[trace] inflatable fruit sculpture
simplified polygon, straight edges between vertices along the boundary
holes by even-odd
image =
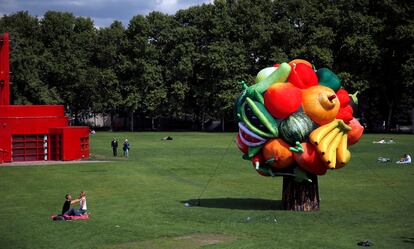
[[[322,125],[330,122],[335,119],[335,118],[338,113],[340,105],[339,101],[334,91],[327,87],[320,85],[316,85],[302,91],[302,107],[304,111],[313,121],[319,125]]]
[[[277,138],[279,139],[272,139],[270,140],[264,145],[263,150],[263,155],[264,159],[268,161],[272,167],[281,169],[289,166],[294,163],[293,157],[293,153],[289,150],[290,146],[285,142],[281,139]]]
[[[340,79],[330,70],[326,68],[321,68],[316,72],[318,79],[319,85],[322,85],[330,88],[335,91],[335,92],[339,90],[341,86]]]
[[[255,78],[256,82],[250,86],[243,82],[244,89],[238,98],[235,106],[239,127],[239,132],[236,137],[237,145],[246,160],[250,160],[255,170],[262,176],[293,176],[297,182],[310,181],[311,175],[324,175],[330,169],[338,169],[347,165],[351,158],[349,147],[357,142],[363,134],[363,128],[353,116],[353,108],[357,102],[356,94],[352,95],[342,88],[340,78],[328,68],[321,68],[317,70],[310,62],[302,59],[296,59],[286,63],[286,62],[262,69]]]
[[[337,96],[340,103],[340,107],[338,113],[336,117],[337,119],[341,119],[346,123],[348,124],[353,118],[353,109],[351,105],[351,99],[348,93],[345,89],[339,89],[336,93]]]
[[[292,84],[301,89],[305,89],[311,86],[319,85],[318,84],[318,80],[317,75],[309,64],[301,61],[297,61],[295,62],[291,62],[288,64],[292,66],[291,72],[288,78],[288,82],[292,83]]]
[[[308,142],[305,142],[301,144],[303,151],[304,152],[298,153],[294,153],[294,158],[297,164],[306,171],[317,175],[323,175],[327,172],[327,168],[324,163],[321,159],[317,151],[315,146]]]
[[[272,116],[279,119],[286,118],[298,110],[302,102],[302,96],[301,90],[290,83],[275,83],[268,88],[264,95],[264,103],[267,109]]]
[[[349,125],[351,127],[351,131],[348,132],[348,146],[352,145],[358,142],[362,135],[364,130],[364,128],[359,122],[357,119],[354,118],[350,120]]]
[[[277,66],[272,66],[274,67],[268,67],[261,70],[259,72],[256,77],[256,81],[254,82],[259,82],[263,80],[269,76],[271,74],[277,69]]]

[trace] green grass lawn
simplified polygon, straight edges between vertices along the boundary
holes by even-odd
[[[352,159],[349,165],[339,171],[331,171],[319,179],[319,188],[321,199],[321,210],[317,212],[296,212],[277,210],[280,204],[282,188],[282,178],[266,178],[255,173],[250,163],[241,159],[241,155],[233,142],[234,133],[152,133],[148,132],[128,133],[113,133],[99,132],[91,137],[91,152],[94,158],[111,162],[63,165],[0,167],[0,248],[200,248],[285,248],[358,248],[357,241],[370,240],[376,248],[414,248],[414,165],[398,166],[394,162],[404,153],[414,154],[414,135],[365,135],[360,143],[351,147]],[[50,218],[52,214],[60,212],[66,193],[78,194],[82,190],[86,190],[88,208],[91,213],[91,219],[86,221],[53,222]],[[110,142],[114,136],[122,141],[127,137],[131,144],[130,159],[112,158]],[[201,206],[185,207],[184,202],[197,199],[208,182],[209,184],[201,198]],[[393,145],[371,144],[382,137],[394,139],[397,143]],[[376,163],[377,156],[391,157],[393,163]],[[160,141],[166,135],[173,136],[174,141]]]

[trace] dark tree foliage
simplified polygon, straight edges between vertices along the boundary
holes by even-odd
[[[146,16],[138,15],[132,18],[126,28],[118,20],[105,28],[95,28],[91,18],[77,17],[70,13],[47,11],[41,20],[23,11],[0,17],[0,32],[9,32],[11,37],[12,100],[14,104],[64,104],[68,113],[78,119],[94,113],[146,117],[153,120],[162,117],[191,118],[200,130],[209,120],[233,121],[233,102],[242,89],[238,81],[243,80],[253,85],[255,74],[261,69],[280,62],[301,58],[311,61],[317,68],[327,67],[338,73],[345,87],[351,92],[360,91],[360,113],[369,128],[374,128],[386,121],[387,129],[399,124],[408,124],[414,101],[414,3],[409,0],[380,0],[376,1],[360,0],[217,0],[212,4],[206,4],[179,11],[173,16],[153,11]]]

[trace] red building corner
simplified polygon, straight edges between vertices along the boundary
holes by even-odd
[[[64,105],[10,105],[10,79],[9,56],[9,37],[8,33],[0,34],[0,164],[4,162],[26,161],[67,160],[89,159],[89,127],[83,126],[68,126],[68,117],[64,116]]]

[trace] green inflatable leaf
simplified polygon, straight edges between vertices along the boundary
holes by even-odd
[[[318,77],[319,86],[320,85],[322,85],[330,88],[334,90],[335,92],[338,91],[341,86],[341,82],[338,76],[330,70],[327,68],[320,68],[316,73]]]
[[[251,158],[257,154],[259,153],[262,148],[262,146],[257,146],[255,147],[249,147],[248,152],[248,157]]]

